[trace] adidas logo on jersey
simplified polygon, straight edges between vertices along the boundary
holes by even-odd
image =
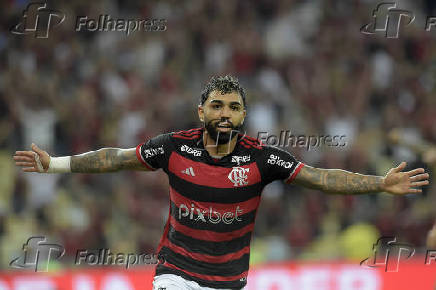
[[[190,168],[187,168],[181,171],[183,173],[191,176],[195,176],[195,174],[192,167],[188,167]]]

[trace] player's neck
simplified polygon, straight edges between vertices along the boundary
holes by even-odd
[[[224,156],[230,154],[235,148],[237,141],[237,135],[234,136],[228,143],[216,145],[216,141],[212,139],[205,129],[203,133],[203,141],[204,147],[211,157],[212,156]]]

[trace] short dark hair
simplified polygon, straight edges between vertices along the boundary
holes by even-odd
[[[204,104],[208,98],[210,93],[215,90],[221,92],[221,94],[225,94],[235,92],[239,93],[243,101],[244,108],[246,108],[245,90],[239,83],[238,79],[230,75],[225,75],[227,76],[212,77],[201,94],[200,100],[200,104],[204,106]]]

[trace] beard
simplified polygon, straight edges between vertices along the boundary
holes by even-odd
[[[225,144],[231,141],[234,137],[238,136],[238,132],[239,133],[242,126],[242,124],[235,126],[234,127],[233,123],[228,120],[226,121],[230,123],[230,129],[232,129],[228,132],[222,132],[218,131],[218,124],[227,120],[211,120],[207,122],[206,121],[204,126],[211,138],[219,145]]]

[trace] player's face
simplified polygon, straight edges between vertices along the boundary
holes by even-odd
[[[204,122],[204,125],[211,138],[219,144],[224,144],[230,141],[230,137],[235,138],[242,125],[246,114],[243,103],[242,97],[236,92],[226,94],[222,94],[218,91],[212,91],[203,106],[199,106],[198,111],[200,120]]]

